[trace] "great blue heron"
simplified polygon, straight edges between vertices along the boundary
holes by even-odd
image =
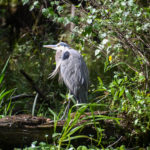
[[[88,85],[89,79],[88,70],[83,58],[80,53],[72,48],[67,44],[63,42],[61,42],[55,45],[44,45],[45,48],[50,48],[56,50],[55,61],[56,59],[56,67],[54,71],[50,74],[50,77],[55,77],[56,74],[59,73],[59,80],[64,82],[67,87],[69,90],[69,91],[74,97],[77,101],[77,103],[86,103],[87,101]],[[69,101],[69,103],[68,106],[70,103]]]

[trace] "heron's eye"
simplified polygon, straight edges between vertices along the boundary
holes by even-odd
[[[63,55],[62,59],[64,60],[69,58],[70,54],[67,50]]]

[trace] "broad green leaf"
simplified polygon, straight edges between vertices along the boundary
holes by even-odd
[[[124,94],[125,88],[124,87],[120,87],[119,90],[120,90],[119,94],[119,98]]]
[[[127,97],[132,104],[133,100],[133,99],[128,89],[126,89],[125,92]]]

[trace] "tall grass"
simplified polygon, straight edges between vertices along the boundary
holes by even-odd
[[[105,106],[107,105],[93,103],[91,104],[77,104],[73,106],[69,109],[68,117],[67,117],[62,129],[60,133],[57,133],[57,124],[59,119],[59,115],[58,117],[51,109],[50,111],[54,116],[54,132],[53,137],[54,141],[58,148],[58,150],[62,149],[61,148],[61,147],[65,147],[69,148],[72,142],[71,141],[79,139],[87,139],[91,141],[92,144],[92,142],[96,143],[96,145],[101,147],[102,149],[103,147],[101,143],[104,129],[101,127],[99,122],[103,120],[113,120],[119,123],[119,118],[111,117],[103,115],[98,115],[100,114],[95,115],[94,112],[93,108],[96,107]],[[90,126],[89,125],[93,126],[97,134],[97,135],[93,137],[89,135],[85,135],[81,134],[81,132],[86,126]],[[72,109],[73,111],[76,106],[78,108],[76,112],[72,115]],[[85,113],[90,110],[90,116],[89,113]]]
[[[0,74],[0,118],[9,114],[8,113],[12,114],[11,113],[11,109],[12,111],[11,106],[11,100],[10,98],[9,102],[5,102],[6,98],[5,100],[6,96],[7,98],[11,96],[9,95],[12,94],[14,90],[13,89],[9,90],[6,90],[5,86],[3,84],[4,77],[5,75],[5,71],[9,61],[10,57],[9,57],[4,66]]]

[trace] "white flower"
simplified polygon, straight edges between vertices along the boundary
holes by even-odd
[[[108,39],[105,39],[101,42],[103,46],[104,45],[107,43],[108,43],[109,40]]]

